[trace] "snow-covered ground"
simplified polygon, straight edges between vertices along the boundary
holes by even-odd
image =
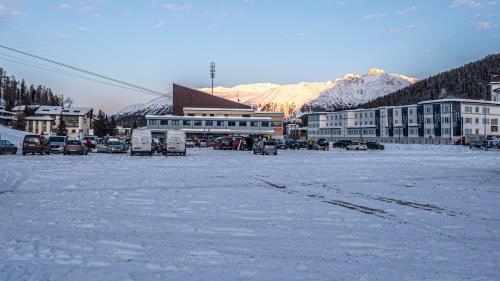
[[[0,280],[331,280],[499,280],[500,269],[500,152],[470,151],[462,147],[438,146],[389,145],[386,151],[351,152],[281,151],[277,157],[254,155],[246,152],[190,150],[187,157],[131,157],[127,155],[92,154],[87,156],[33,156],[0,156]]]

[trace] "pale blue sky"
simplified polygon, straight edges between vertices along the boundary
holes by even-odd
[[[170,91],[173,81],[192,87],[208,86],[210,82],[208,67],[213,58],[217,63],[216,85],[231,86],[238,84],[261,82],[288,83],[332,80],[347,73],[363,73],[372,67],[420,78],[478,59],[486,55],[500,51],[500,1],[488,0],[355,0],[351,1],[319,0],[252,0],[212,1],[69,0],[65,1],[37,0],[0,0],[0,43],[160,91]],[[89,105],[111,113],[125,105],[148,100],[148,96],[32,68],[0,59],[0,65],[10,73],[34,83],[41,83],[64,95],[74,97],[76,105]],[[0,49],[0,54],[13,54]]]

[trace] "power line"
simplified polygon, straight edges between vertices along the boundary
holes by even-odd
[[[152,95],[157,96],[153,94],[136,89],[115,84],[95,79],[81,75],[75,74],[62,70],[39,64],[25,60],[18,58],[8,55],[0,53],[0,59],[28,66],[35,68],[53,72],[56,73],[81,79],[94,82],[103,84],[133,91],[144,94]]]
[[[89,75],[94,76],[120,84],[146,92],[156,95],[164,95],[164,93],[146,88],[130,83],[123,81],[107,76],[76,67],[63,63],[50,59],[38,56],[27,52],[1,45],[0,44],[0,48],[2,48],[14,52],[31,57],[44,61],[61,66],[67,68],[84,73]]]

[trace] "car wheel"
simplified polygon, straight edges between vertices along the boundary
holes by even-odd
[[[274,154],[276,157],[277,153],[277,152],[275,152]]]
[[[15,149],[12,154],[14,155],[17,154],[17,149]]]
[[[24,157],[27,153],[23,151],[22,154]]]
[[[4,155],[4,151],[2,150],[0,150],[0,155]]]

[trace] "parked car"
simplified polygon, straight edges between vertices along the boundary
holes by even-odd
[[[88,149],[86,145],[80,140],[68,140],[65,145],[64,147],[63,154],[65,155],[72,154],[87,155],[88,153]]]
[[[122,153],[126,152],[125,148],[122,142],[113,140],[114,141],[108,141],[107,145],[107,149],[106,152],[110,154],[113,153]]]
[[[277,140],[277,148],[280,149],[286,149],[287,147],[286,143],[284,142],[286,141],[279,139],[281,140]]]
[[[105,140],[103,139],[101,139],[96,142],[96,151],[99,153],[106,153],[107,151],[107,144]]]
[[[277,155],[277,142],[274,140],[263,140],[254,145],[252,150],[254,155],[255,154],[270,155],[270,154]]]
[[[88,139],[89,141],[90,139],[90,141],[92,145],[93,146],[89,147],[89,149],[93,149],[96,148],[97,142],[97,138],[98,140],[97,136],[84,136],[82,139],[83,143],[86,144]]]
[[[35,154],[39,154],[41,155],[46,154],[50,154],[50,146],[46,139],[43,137],[39,135],[25,135],[24,139],[23,140],[22,150],[22,154],[25,155],[28,153]]]
[[[307,144],[308,145],[306,140],[300,139],[301,140],[297,140],[297,143],[299,147],[299,149],[306,148],[307,148]]]
[[[50,136],[48,140],[50,147],[51,154],[52,153],[63,153],[64,147],[67,141],[67,137],[63,136]]]
[[[471,149],[484,149],[486,145],[486,142],[484,141],[471,141],[469,147]]]
[[[367,145],[365,143],[357,142],[353,142],[345,148],[348,150],[367,150]]]
[[[201,139],[199,142],[199,147],[202,148],[207,148],[208,146],[208,141],[205,139]]]
[[[9,154],[16,154],[17,152],[17,147],[8,140],[0,140],[0,155]]]
[[[300,149],[300,145],[298,141],[294,140],[289,140],[285,141],[285,144],[288,149]]]
[[[214,149],[219,150],[223,150],[227,149],[231,150],[232,148],[232,138],[230,137],[221,137],[216,139],[214,145]]]
[[[131,145],[131,140],[129,139],[125,139],[123,142],[125,152],[126,151],[128,151],[130,149]]]
[[[193,139],[187,139],[185,143],[185,146],[190,148],[194,148],[195,146],[195,141],[194,143]]]
[[[368,149],[373,150],[384,150],[385,146],[377,142],[366,142],[366,145]]]
[[[140,154],[145,154],[152,155],[154,151],[154,147],[152,142],[152,138],[151,131],[146,129],[134,129],[132,133],[132,144],[130,153],[131,155]]]
[[[345,148],[351,144],[353,142],[349,140],[340,140],[338,141],[333,144],[333,148]]]
[[[317,150],[328,150],[329,148],[329,141],[325,139],[319,139],[316,143],[314,147]]]
[[[169,154],[173,154],[186,155],[186,135],[185,131],[181,130],[168,130],[166,136],[165,142],[163,143],[161,151],[165,155]]]
[[[247,142],[245,137],[241,136],[236,136],[232,138],[232,146],[234,150],[248,150],[247,147]]]

